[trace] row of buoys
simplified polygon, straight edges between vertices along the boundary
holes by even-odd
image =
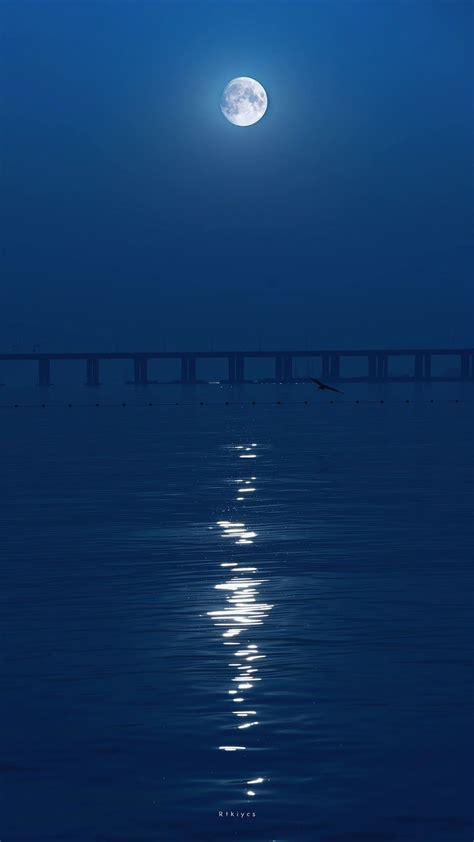
[[[65,404],[44,403],[38,404],[0,404],[0,409],[15,408],[57,408],[66,407],[70,408],[77,407],[144,407],[183,406],[187,407],[196,406],[237,406],[278,405],[295,406],[302,405],[323,406],[329,404],[333,405],[342,404],[370,404],[403,403],[407,404],[434,403],[462,403],[473,402],[460,399],[439,399],[415,400],[407,399],[399,401],[381,399],[377,400],[361,400],[357,399],[353,401],[330,400],[316,403],[305,400],[301,402],[292,401],[286,402],[279,400],[274,402],[268,401],[258,402],[254,400],[247,403],[226,401],[222,404],[214,402],[209,404],[203,401],[191,403],[169,402],[139,404],[122,402],[117,404],[113,403],[78,403],[74,404],[70,402]]]

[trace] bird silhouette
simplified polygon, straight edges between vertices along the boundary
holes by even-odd
[[[322,391],[327,390],[342,394],[344,393],[340,390],[336,388],[322,382],[315,378],[311,377],[310,379],[318,386],[318,390]]]

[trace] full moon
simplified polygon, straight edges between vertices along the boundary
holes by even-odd
[[[238,77],[230,81],[225,88],[221,100],[221,109],[225,117],[233,124],[239,126],[249,126],[259,121],[264,115],[267,109],[268,101],[266,92],[262,85],[254,79],[247,77]]]

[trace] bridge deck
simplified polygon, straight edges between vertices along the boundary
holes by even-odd
[[[6,362],[31,361],[38,363],[38,380],[40,385],[47,386],[51,384],[51,363],[55,361],[66,361],[81,360],[86,362],[86,383],[91,386],[99,385],[99,362],[110,360],[130,360],[133,364],[133,384],[142,385],[152,382],[148,377],[148,364],[150,360],[179,360],[181,364],[181,376],[177,382],[186,383],[207,382],[198,376],[198,361],[223,359],[227,361],[228,377],[220,382],[240,383],[247,382],[290,382],[309,380],[309,371],[307,377],[295,373],[294,360],[304,358],[308,360],[317,359],[321,361],[320,379],[338,382],[399,382],[422,381],[452,382],[474,380],[474,348],[391,348],[386,349],[309,350],[290,350],[264,351],[260,350],[184,351],[125,351],[43,352],[36,350],[29,353],[0,353],[0,361]],[[274,359],[274,378],[252,378],[246,370],[246,360]],[[341,369],[341,362],[346,358],[365,358],[367,362],[366,372],[349,374]],[[434,372],[432,364],[436,357],[452,358],[457,362],[454,368],[444,372]],[[390,371],[390,359],[401,357],[408,358],[407,366],[411,371]]]

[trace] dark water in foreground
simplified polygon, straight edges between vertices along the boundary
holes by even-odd
[[[427,393],[410,393],[411,404],[400,402],[400,391],[384,392],[385,404],[319,403],[309,388],[231,392],[247,404],[224,406],[231,390],[124,389],[117,394],[81,392],[76,401],[187,402],[193,406],[66,407],[67,396],[51,390],[46,399],[62,406],[1,410],[2,662],[0,839],[4,842],[140,842],[244,839],[258,842],[390,842],[459,842],[472,839],[472,584],[474,474],[472,390],[463,393],[466,403],[424,402]],[[13,398],[33,404],[43,400],[38,389]],[[270,402],[252,407],[247,400],[264,396]],[[2,403],[14,400],[3,390]]]

